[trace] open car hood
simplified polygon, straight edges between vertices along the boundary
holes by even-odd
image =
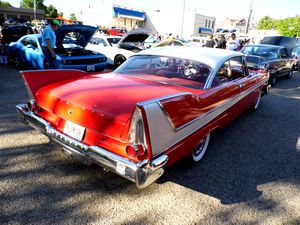
[[[96,31],[97,29],[97,27],[82,25],[63,25],[55,31],[56,35],[56,44],[57,48],[63,48],[63,44],[74,44],[79,45],[83,47],[85,47],[90,39]],[[67,34],[72,32],[77,33],[78,35],[77,39],[66,37]]]
[[[269,37],[264,37],[262,41],[261,40],[261,44],[266,44],[282,46],[286,48],[287,48],[290,57],[293,50],[297,45],[299,42],[300,41],[296,38],[289,37],[285,36],[271,36]]]
[[[119,47],[122,48],[129,50],[131,50],[138,49],[140,45],[142,45],[145,41],[152,33],[152,32],[146,29],[136,29],[131,31],[124,37],[123,37],[119,43]],[[141,48],[140,50],[142,50]]]

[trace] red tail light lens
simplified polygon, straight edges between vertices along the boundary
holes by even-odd
[[[130,145],[126,147],[126,150],[127,154],[133,157],[137,157],[142,156],[144,155],[146,151],[145,147],[141,144],[136,144],[138,145]]]

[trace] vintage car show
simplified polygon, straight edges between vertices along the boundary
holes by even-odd
[[[223,1],[217,0],[213,3],[190,0],[160,1],[116,0],[61,1],[53,0],[0,0],[0,96],[2,104],[0,117],[0,224],[220,224],[300,224],[300,14],[300,3],[296,0],[277,1],[233,0]]]

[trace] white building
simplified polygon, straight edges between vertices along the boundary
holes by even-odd
[[[214,31],[215,23],[215,17],[211,17],[196,13],[196,9],[186,9],[183,14],[182,9],[164,10],[157,9],[157,10],[144,10],[129,8],[109,3],[105,3],[100,1],[100,2],[94,5],[88,5],[86,9],[82,9],[78,19],[89,25],[110,27],[114,26],[119,27],[124,27],[128,30],[135,28],[145,28],[163,35],[172,33],[175,36],[182,36],[186,38],[193,36],[206,36]]]

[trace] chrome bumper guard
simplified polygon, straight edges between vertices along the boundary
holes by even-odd
[[[135,183],[138,188],[145,188],[163,175],[165,166],[168,160],[168,155],[163,155],[157,158],[152,161],[146,160],[136,163],[97,146],[88,146],[56,130],[46,121],[30,110],[26,104],[20,104],[16,106],[16,108],[19,115],[24,124],[27,124],[40,131],[56,144],[62,148],[62,149],[80,159],[86,164],[90,164],[93,162],[108,170],[112,171],[117,174]]]

